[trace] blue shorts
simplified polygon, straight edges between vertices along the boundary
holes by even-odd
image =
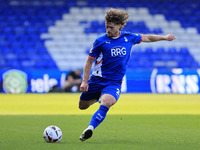
[[[81,100],[87,101],[95,99],[100,99],[98,98],[102,96],[100,95],[109,94],[115,97],[116,101],[117,101],[120,95],[121,91],[121,87],[122,81],[113,81],[101,78],[102,77],[92,76],[91,77],[89,81],[88,80],[89,88],[87,92],[82,92],[81,96],[80,97]]]

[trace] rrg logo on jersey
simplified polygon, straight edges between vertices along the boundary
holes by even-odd
[[[122,56],[126,55],[126,48],[124,47],[118,46],[111,49],[111,56],[114,57],[118,56]]]

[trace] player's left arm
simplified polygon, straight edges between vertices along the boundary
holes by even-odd
[[[145,34],[141,34],[142,38],[142,42],[154,42],[163,40],[172,41],[176,39],[176,38],[173,34],[169,34],[165,36],[159,35],[155,35]]]

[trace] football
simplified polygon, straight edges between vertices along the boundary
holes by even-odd
[[[46,142],[51,143],[56,143],[60,142],[60,141],[62,138],[62,132],[60,128],[56,126],[52,125],[50,126],[48,126],[44,131],[43,136]]]

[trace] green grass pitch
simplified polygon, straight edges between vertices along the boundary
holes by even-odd
[[[145,94],[122,94],[118,102],[110,109],[106,118],[102,124],[96,128],[92,137],[92,138],[84,142],[80,142],[78,138],[82,132],[87,126],[93,113],[98,109],[99,105],[97,102],[87,110],[79,110],[78,107],[79,94],[26,94],[16,95],[0,94],[0,150],[95,150],[178,150],[200,150],[200,95]],[[43,130],[50,125],[56,125],[60,127],[63,133],[63,138],[60,143],[46,143],[43,138]]]

